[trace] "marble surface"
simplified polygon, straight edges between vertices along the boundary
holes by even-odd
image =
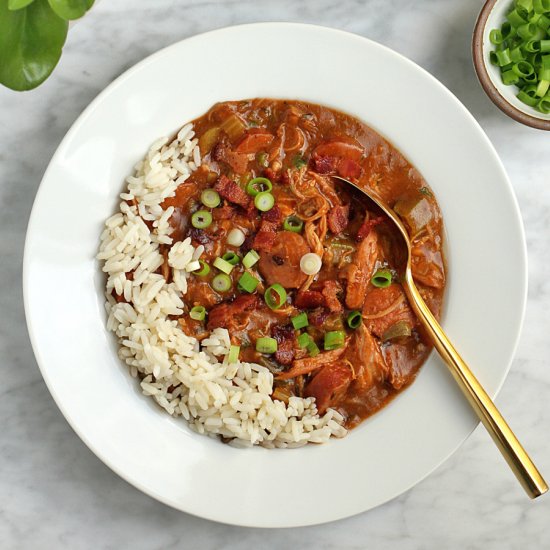
[[[550,478],[550,345],[548,315],[550,302],[550,134],[526,128],[503,116],[484,95],[475,77],[470,58],[470,37],[481,2],[474,0],[400,0],[347,0],[340,2],[324,0],[123,0],[100,3],[87,17],[72,28],[61,61],[53,76],[39,89],[22,95],[0,88],[0,299],[0,419],[0,547],[7,549],[45,548],[64,549],[273,548],[283,547],[337,549],[477,549],[494,550],[550,548],[550,496],[529,502],[484,431],[480,427],[452,458],[415,488],[382,507],[346,520],[311,528],[279,530],[246,529],[213,523],[172,510],[136,490],[113,473],[92,454],[68,426],[45,387],[29,344],[22,303],[21,266],[25,233],[33,199],[46,166],[60,140],[86,105],[112,80],[143,57],[174,42],[200,32],[238,23],[272,20],[300,21],[337,27],[372,38],[412,58],[452,90],[480,122],[500,154],[514,186],[524,219],[529,253],[529,295],[525,324],[516,359],[497,402],[542,470]],[[498,284],[497,273],[485,273],[479,284]]]

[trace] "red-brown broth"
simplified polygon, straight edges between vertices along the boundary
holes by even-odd
[[[253,295],[239,290],[236,282],[245,269],[240,262],[231,272],[232,290],[223,294],[213,290],[210,283],[218,271],[213,267],[207,277],[190,276],[186,298],[187,312],[178,320],[185,333],[203,339],[214,326],[228,327],[233,343],[241,346],[240,359],[265,365],[275,374],[274,398],[285,400],[291,395],[316,397],[320,413],[331,405],[346,417],[346,425],[351,428],[385,405],[413,380],[431,349],[410,309],[398,279],[406,253],[395,228],[378,213],[329,177],[333,174],[341,174],[374,191],[401,214],[413,237],[413,277],[435,316],[440,314],[445,284],[442,219],[436,199],[424,179],[396,148],[360,120],[329,108],[300,101],[257,99],[216,104],[193,124],[201,147],[202,165],[178,189],[175,197],[166,200],[162,207],[175,206],[171,221],[175,241],[190,236],[194,246],[205,245],[202,259],[211,265],[216,257],[233,250],[242,258],[250,247],[258,251],[263,259],[249,271],[261,281]],[[243,207],[224,197],[219,207],[212,209],[214,222],[204,230],[194,229],[189,222],[192,213],[201,208],[200,195],[205,188],[219,187],[222,177],[244,189],[248,180],[261,175],[272,180],[276,208],[264,214],[249,204]],[[311,295],[302,292],[307,277],[295,266],[303,253],[314,250],[315,236],[321,236],[324,266],[307,290]],[[322,352],[314,358],[298,346],[290,319],[305,310],[310,322],[307,330]],[[276,311],[268,308],[262,296],[267,284],[284,281],[288,296],[287,303]],[[306,222],[301,234],[283,231],[282,222],[290,214],[305,218],[328,207],[327,211],[315,221]],[[323,352],[323,334],[339,329],[346,333],[346,344],[342,352]],[[394,279],[390,289],[377,289],[370,281],[374,266],[391,268]],[[262,336],[274,336],[279,342],[279,355],[263,355],[255,350],[255,341]],[[351,330],[345,322],[349,309],[360,309],[366,317],[358,330]],[[248,235],[243,247],[227,245],[227,233],[237,226]],[[205,306],[209,314],[204,322],[191,320],[187,311],[196,304]],[[316,367],[309,373],[286,379],[284,375],[303,365]],[[344,211],[350,205],[346,226],[341,231],[334,210]],[[404,333],[386,341],[381,337],[400,322]],[[303,306],[320,295],[325,301],[319,305]],[[355,300],[358,308],[348,306]]]

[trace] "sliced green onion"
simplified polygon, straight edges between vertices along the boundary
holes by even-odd
[[[267,192],[261,192],[255,195],[254,201],[254,205],[255,205],[257,209],[263,212],[270,210],[274,206],[275,202],[274,196],[270,192],[266,191]]]
[[[541,67],[538,74],[539,80],[550,80],[550,69],[542,69]]]
[[[242,262],[243,264],[246,268],[250,268],[258,262],[260,257],[258,253],[254,250],[250,250],[244,257]]]
[[[356,310],[350,312],[347,317],[347,322],[348,326],[352,329],[356,329],[361,325],[362,321],[362,315],[360,311]]]
[[[228,233],[227,240],[227,244],[233,246],[240,247],[244,243],[245,239],[245,235],[242,230],[238,228],[234,228]]]
[[[214,267],[215,267],[227,275],[230,274],[234,267],[235,266],[224,259],[220,257],[217,257],[213,263]]]
[[[520,62],[524,60],[524,55],[522,50],[520,46],[513,48],[510,52],[510,57],[512,61],[512,62],[516,63]]]
[[[510,51],[507,47],[505,50],[501,50],[496,52],[497,61],[500,66],[504,66],[510,64],[511,62]]]
[[[238,264],[240,260],[239,256],[236,253],[229,251],[222,256],[222,259],[234,266]]]
[[[269,308],[273,310],[279,309],[286,302],[287,296],[286,290],[279,283],[275,283],[266,289],[264,295],[264,299]]]
[[[549,114],[550,112],[550,96],[548,95],[547,95],[539,101],[537,105],[537,109],[541,112],[545,114]]]
[[[203,210],[199,210],[192,215],[191,220],[193,227],[200,229],[204,229],[211,225],[212,221],[212,215],[210,212]]]
[[[300,264],[300,268],[303,273],[307,275],[313,275],[317,274],[320,270],[322,266],[322,260],[320,256],[314,253],[306,253],[301,257]]]
[[[232,284],[231,278],[225,273],[220,273],[214,277],[211,284],[212,284],[213,289],[219,292],[227,292],[231,288]]]
[[[277,342],[274,338],[268,337],[259,337],[256,342],[256,351],[263,353],[269,354],[277,352]]]
[[[524,78],[534,73],[534,69],[532,65],[526,61],[522,61],[513,65],[512,69],[519,77],[523,77]]]
[[[247,272],[244,272],[238,280],[238,284],[239,288],[249,293],[253,293],[257,287],[260,281],[258,279]]]
[[[389,286],[392,281],[392,277],[390,269],[380,269],[376,271],[371,279],[371,283],[376,287],[381,288],[385,288]]]
[[[206,315],[206,310],[204,306],[194,306],[190,311],[189,316],[193,319],[198,321],[202,321],[205,319]]]
[[[550,0],[533,0],[533,6],[534,12],[539,14],[550,11]]]
[[[532,23],[526,23],[517,27],[517,32],[519,36],[525,40],[532,39],[536,34],[538,30],[536,24]]]
[[[511,25],[512,27],[516,28],[526,23],[527,21],[520,14],[516,9],[514,9],[507,14],[507,19]]]
[[[254,197],[263,192],[267,192],[271,191],[272,187],[272,182],[268,178],[262,177],[257,177],[250,180],[246,186],[246,192],[250,195]]]
[[[324,339],[324,350],[331,350],[339,348],[343,346],[345,342],[345,333],[342,331],[330,331],[325,334]]]
[[[535,95],[541,98],[546,95],[547,92],[550,86],[550,81],[546,80],[540,80],[537,86],[535,93]]]
[[[307,333],[303,333],[298,336],[297,341],[298,344],[301,349],[305,348],[309,345],[312,340],[311,336]]]
[[[504,22],[501,27],[501,33],[504,40],[506,40],[511,38],[515,36],[516,32],[515,28],[513,28],[509,22]]]
[[[227,356],[227,360],[228,364],[232,364],[238,362],[239,358],[240,348],[240,346],[235,345],[231,345]]]
[[[529,40],[523,47],[524,50],[529,54],[534,54],[540,52],[540,41],[534,40]]]
[[[204,277],[210,273],[210,267],[207,263],[202,260],[199,260],[199,264],[201,265],[201,269],[199,271],[195,271],[194,274],[198,276]]]
[[[539,17],[539,18],[537,22],[538,27],[543,31],[547,31],[550,26],[550,19],[549,15],[543,14]]]
[[[534,107],[537,105],[538,101],[535,97],[533,97],[524,91],[522,90],[517,94],[517,98],[524,103],[532,107]]]
[[[495,45],[500,45],[503,41],[503,37],[502,32],[498,29],[494,29],[490,31],[489,38],[490,42]]]
[[[289,216],[284,220],[283,225],[284,230],[299,233],[301,232],[304,224],[302,220],[296,216]]]
[[[221,201],[219,193],[213,189],[205,189],[201,194],[201,203],[210,208],[214,208],[218,206]]]
[[[307,352],[308,350],[310,356],[313,357],[317,356],[320,352],[320,350],[316,343],[312,340],[307,346]]]
[[[307,313],[303,312],[298,315],[294,317],[290,318],[293,326],[296,330],[307,327],[309,325]]]
[[[546,39],[538,41],[540,46],[539,51],[543,53],[545,53],[550,52],[550,39]]]
[[[513,70],[509,70],[501,73],[502,80],[505,85],[510,85],[517,84],[517,83],[520,79],[520,78]]]

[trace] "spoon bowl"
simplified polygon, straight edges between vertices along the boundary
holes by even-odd
[[[407,230],[398,215],[373,192],[339,176],[332,176],[336,179],[349,185],[376,204],[398,229],[404,240],[407,250],[407,257],[403,281],[403,286],[409,302],[419,321],[425,328],[436,349],[445,362],[454,378],[476,414],[491,436],[517,478],[530,498],[535,498],[547,492],[548,485],[484,389],[451,342],[421,296],[412,276],[411,263],[412,244]]]

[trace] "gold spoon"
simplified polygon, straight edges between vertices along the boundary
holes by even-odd
[[[378,206],[392,221],[399,230],[407,246],[407,260],[403,285],[410,304],[419,320],[428,332],[435,348],[445,361],[457,383],[473,409],[493,439],[508,464],[530,498],[535,498],[547,492],[548,486],[540,473],[482,386],[454,347],[420,295],[412,276],[411,267],[411,244],[407,230],[395,212],[370,191],[362,188],[350,181],[339,176],[332,176],[348,184],[366,196]]]

